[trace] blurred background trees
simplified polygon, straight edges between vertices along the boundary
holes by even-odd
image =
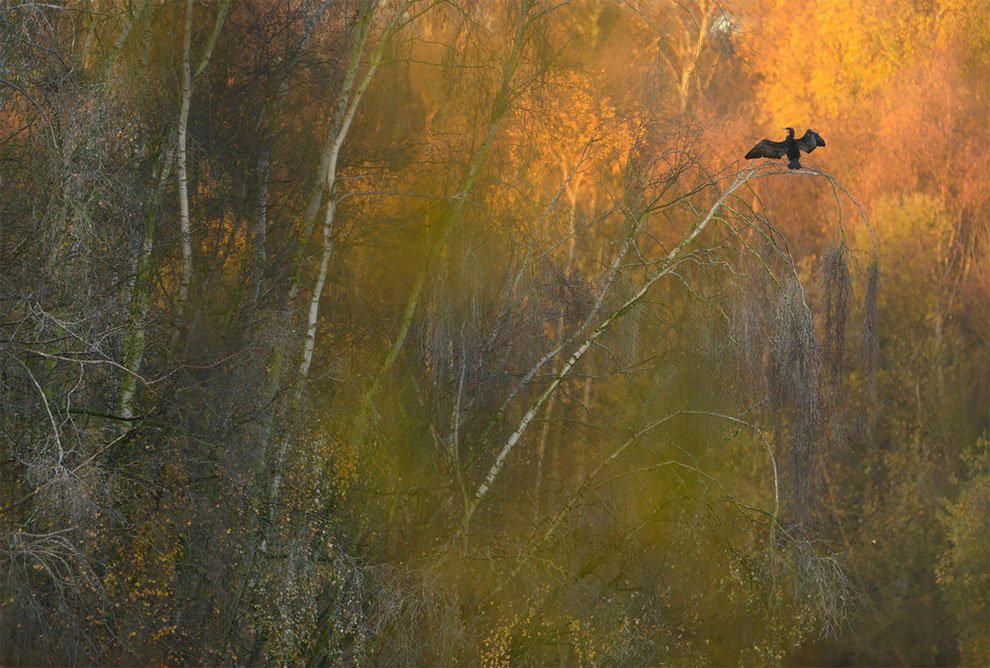
[[[242,0],[9,2],[0,7],[0,626],[3,663],[464,664],[985,664],[989,659],[990,412],[990,191],[986,105],[990,90],[990,11],[982,1],[820,0],[795,8],[767,0],[704,1]],[[800,173],[739,161],[746,147],[786,126],[817,128],[830,144]]]

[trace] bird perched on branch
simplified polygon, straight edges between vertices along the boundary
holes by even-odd
[[[800,151],[810,153],[818,147],[826,146],[824,139],[812,129],[808,129],[800,139],[795,139],[795,132],[794,128],[786,127],[788,134],[785,140],[779,142],[763,139],[758,143],[745,155],[746,159],[766,158],[777,159],[785,156],[789,159],[788,169],[800,169]]]

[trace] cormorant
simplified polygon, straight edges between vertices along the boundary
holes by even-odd
[[[801,150],[809,154],[817,147],[822,147],[826,146],[824,139],[812,129],[808,129],[800,139],[795,139],[795,132],[793,128],[787,127],[788,134],[786,139],[780,142],[763,139],[758,143],[745,155],[745,159],[767,158],[778,159],[785,156],[789,159],[788,169],[798,169],[802,167],[799,161]]]

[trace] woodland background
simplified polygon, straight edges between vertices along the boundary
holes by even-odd
[[[990,657],[990,5],[984,0],[569,0],[2,0],[0,19],[0,661],[5,664],[562,665],[988,665]],[[784,125],[818,130],[828,142],[797,171],[739,160],[760,137],[782,138]]]

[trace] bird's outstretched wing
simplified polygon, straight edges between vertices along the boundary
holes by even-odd
[[[825,147],[826,143],[820,134],[809,128],[804,135],[797,141],[799,148],[806,153],[810,153],[818,147]]]
[[[786,143],[772,141],[768,139],[763,139],[758,143],[745,155],[745,159],[767,158],[778,159],[784,157],[786,153]]]

